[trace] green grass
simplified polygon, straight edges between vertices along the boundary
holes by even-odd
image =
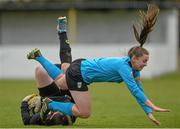
[[[124,84],[102,83],[96,83],[88,87],[91,93],[92,101],[92,116],[87,119],[78,119],[76,123],[69,128],[88,128],[92,127],[101,128],[132,128],[136,127],[141,128],[152,128],[156,127],[146,116],[142,110],[131,95]],[[155,117],[162,123],[161,127],[172,128],[180,128],[180,75],[179,73],[165,75],[151,80],[143,80],[143,86],[147,96],[157,105],[161,107],[168,108],[172,110],[170,113],[154,113]],[[34,93],[39,93],[35,87],[36,84],[35,81],[29,80],[1,80],[0,83],[0,128],[21,128],[28,127],[35,128],[46,127],[44,126],[24,126],[22,123],[20,113],[20,104],[23,97],[29,94]],[[64,127],[62,126],[51,126],[54,127]]]

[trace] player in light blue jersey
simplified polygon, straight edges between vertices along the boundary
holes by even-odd
[[[65,74],[58,68],[44,57],[41,53],[39,49],[35,49],[30,52],[27,56],[28,59],[34,59],[37,61],[45,68],[49,75],[55,82],[61,90],[70,90],[72,96],[76,104],[69,102],[70,103],[57,102],[45,100],[45,104],[50,110],[60,111],[67,115],[73,115],[77,117],[86,118],[90,117],[91,111],[91,105],[90,94],[87,85],[88,85],[94,82],[118,82],[116,83],[124,82],[127,86],[130,92],[135,98],[147,115],[156,125],[160,125],[160,121],[156,120],[152,113],[152,110],[159,112],[167,112],[171,110],[167,109],[164,109],[157,106],[152,103],[147,97],[144,93],[143,89],[140,82],[140,71],[146,66],[149,59],[149,53],[143,46],[149,33],[152,29],[156,21],[159,12],[159,8],[155,5],[149,5],[147,13],[141,11],[142,23],[142,29],[140,35],[133,24],[133,27],[136,39],[140,45],[131,48],[128,53],[128,56],[122,57],[112,57],[89,59],[78,59],[72,62],[67,69]]]

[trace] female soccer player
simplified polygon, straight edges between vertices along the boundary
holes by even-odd
[[[34,124],[41,125],[71,125],[76,121],[76,117],[72,116],[68,116],[58,111],[46,110],[44,112],[44,107],[41,108],[41,102],[43,98],[47,97],[52,100],[62,102],[70,102],[74,103],[74,101],[69,91],[70,90],[60,90],[42,66],[38,66],[35,70],[35,77],[40,96],[39,96],[35,94],[29,95],[24,98],[21,104],[21,114],[23,122],[26,125]],[[61,29],[61,30],[58,29],[58,35],[60,42],[59,56],[61,63],[62,64],[56,64],[56,66],[65,72],[71,62],[72,62],[71,49],[68,43],[68,39],[66,34],[66,30]],[[57,28],[63,28],[64,23],[59,23],[64,17],[59,17],[58,20],[58,26]],[[64,20],[63,20],[63,22],[68,22]]]
[[[57,102],[53,102],[47,103],[48,109],[58,110],[68,115],[73,115],[78,117],[85,118],[89,117],[91,113],[91,103],[90,96],[87,85],[91,84],[93,82],[125,82],[130,92],[136,99],[138,103],[146,113],[149,118],[157,125],[160,125],[160,121],[156,120],[152,113],[152,110],[159,112],[167,112],[171,110],[165,109],[159,107],[155,105],[148,99],[144,93],[143,89],[140,82],[140,71],[146,66],[149,59],[149,53],[143,46],[149,33],[152,29],[156,21],[159,12],[159,8],[155,5],[149,5],[148,8],[147,13],[141,11],[142,25],[142,29],[140,35],[133,24],[133,27],[136,39],[140,45],[131,48],[128,53],[128,56],[122,57],[112,57],[89,59],[78,59],[72,62],[67,70],[65,74],[53,64],[45,58],[42,55],[39,49],[35,49],[30,52],[27,56],[28,59],[34,59],[40,63],[46,70],[51,78],[53,79],[60,89],[65,90],[69,89],[76,104],[69,102],[70,103]]]

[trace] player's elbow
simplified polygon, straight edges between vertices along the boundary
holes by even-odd
[[[137,97],[138,93],[138,89],[134,89],[132,90],[131,91],[132,95],[136,97]]]

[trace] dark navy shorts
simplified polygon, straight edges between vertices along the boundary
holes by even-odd
[[[80,91],[88,91],[87,83],[84,82],[82,77],[80,68],[81,66],[81,61],[86,60],[84,59],[78,59],[74,61],[73,61],[69,67],[66,72],[66,80],[69,90]]]

